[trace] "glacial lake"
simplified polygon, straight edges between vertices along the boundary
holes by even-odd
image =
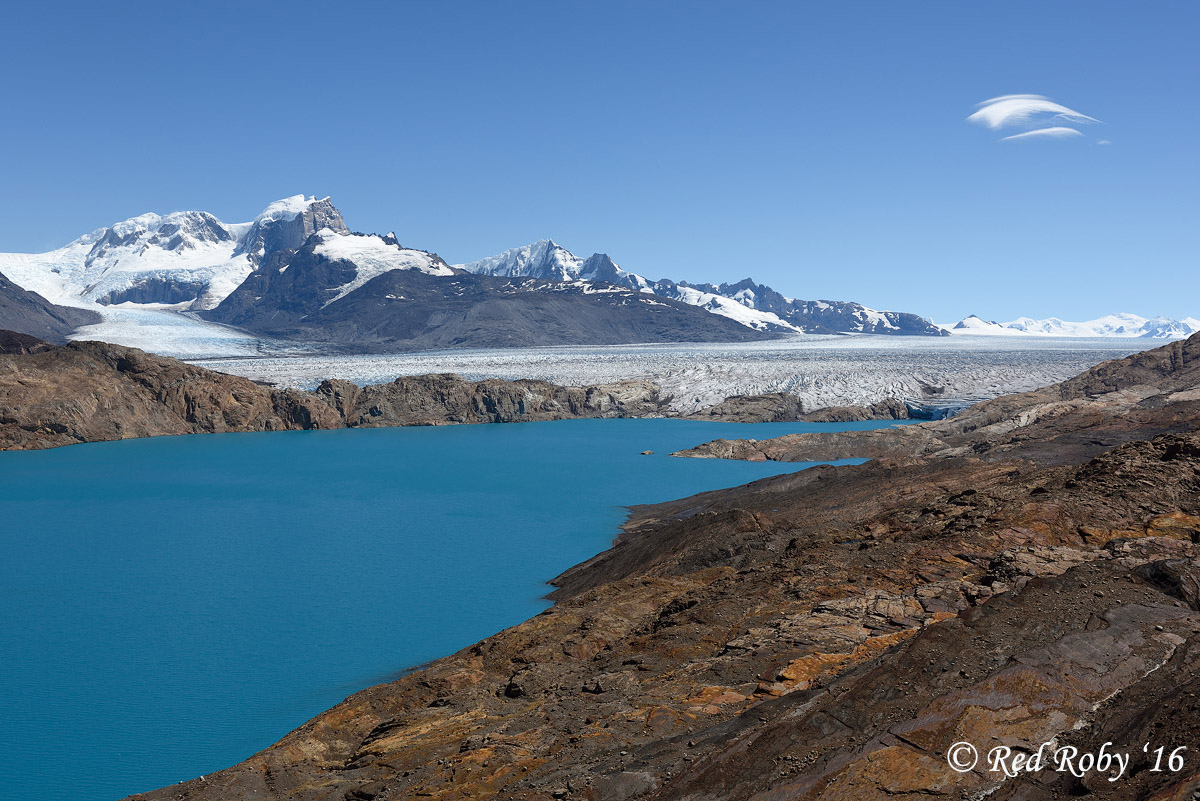
[[[716,438],[766,438],[799,431],[877,428],[894,423],[812,424],[740,424],[661,420],[582,420],[543,423],[172,437],[81,445],[40,452],[0,452],[0,678],[6,715],[0,733],[0,798],[107,801],[212,772],[246,758],[355,691],[394,678],[404,669],[451,653],[545,609],[546,580],[609,546],[626,516],[625,505],[663,501],[805,468],[806,464],[669,458],[668,453]]]

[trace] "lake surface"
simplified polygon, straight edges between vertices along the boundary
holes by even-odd
[[[545,581],[609,546],[626,515],[622,505],[663,501],[800,469],[808,465],[668,458],[667,453],[719,437],[767,438],[798,431],[876,428],[890,423],[748,425],[670,420],[583,420],[544,423],[169,437],[0,454],[0,676],[6,717],[0,732],[0,799],[109,800],[215,771],[244,759],[358,689],[394,678],[403,669],[447,654],[544,610]]]

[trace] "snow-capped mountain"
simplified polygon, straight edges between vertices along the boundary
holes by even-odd
[[[526,277],[612,283],[638,291],[670,298],[734,320],[740,324],[760,331],[797,333],[801,330],[787,323],[774,314],[761,312],[736,300],[671,282],[652,282],[640,275],[621,269],[605,254],[597,253],[586,259],[581,259],[552,240],[546,239],[474,262],[455,266],[475,274],[510,277]]]
[[[586,259],[581,259],[552,240],[545,239],[523,247],[514,248],[496,256],[490,257],[468,265],[456,265],[473,273],[510,277],[530,277],[564,281],[580,280],[594,282],[609,282],[641,290],[648,285],[644,278],[619,268],[606,254],[594,254]]]
[[[456,266],[473,273],[498,276],[523,276],[564,280],[607,281],[642,292],[684,302],[728,318],[754,330],[779,333],[854,333],[944,335],[942,330],[925,319],[913,314],[873,310],[856,303],[833,301],[805,301],[785,297],[769,287],[757,284],[748,278],[734,284],[692,284],[664,279],[655,281],[620,268],[605,254],[595,254],[586,259],[581,259],[551,240],[540,240],[534,244],[512,249],[482,260]]]
[[[764,334],[694,306],[613,284],[571,278],[569,273],[556,272],[548,278],[476,274],[451,267],[434,254],[402,247],[391,234],[384,236],[346,234],[322,228],[296,249],[274,252],[215,309],[200,313],[204,318],[275,338],[352,347],[361,351],[426,349],[430,348],[662,342],[736,342],[764,338]]]
[[[89,233],[58,250],[40,254],[0,254],[0,272],[22,287],[38,293],[53,303],[75,306],[114,305],[124,303],[177,305],[182,308],[205,309],[214,308],[240,284],[268,254],[281,250],[298,248],[309,235],[322,228],[348,233],[340,214],[327,198],[321,199],[299,195],[272,203],[251,222],[227,224],[207,212],[191,211],[141,215]]]
[[[986,321],[973,314],[950,326],[943,326],[953,335],[965,335],[1037,336],[1097,338],[1110,337],[1164,339],[1182,339],[1200,331],[1200,319],[1190,317],[1179,320],[1161,317],[1157,318],[1147,318],[1134,314],[1121,313],[1081,322],[1072,322],[1053,317],[1041,320],[1023,317],[1007,322]]]
[[[251,328],[272,325],[285,318],[294,323],[342,300],[378,277],[392,271],[411,271],[430,276],[443,277],[455,275],[456,271],[435,254],[403,247],[391,233],[383,236],[339,232],[331,228],[322,228],[305,239],[298,248],[276,250],[214,309],[205,312],[205,318],[235,325],[246,325]]]

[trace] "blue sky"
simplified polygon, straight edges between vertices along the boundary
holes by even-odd
[[[0,35],[0,67],[7,76],[0,127],[0,251],[46,251],[94,228],[147,211],[205,208],[227,221],[248,220],[275,198],[298,193],[331,195],[356,231],[396,231],[405,245],[435,250],[451,262],[472,260],[547,236],[582,255],[604,250],[624,267],[651,276],[719,281],[751,276],[796,297],[848,299],[952,321],[971,312],[990,318],[1057,315],[1076,320],[1115,311],[1200,317],[1200,108],[1198,104],[1200,4],[1168,2],[583,3],[388,3],[19,4],[8,10]],[[1103,122],[1079,124],[1080,136],[1001,140],[1018,129],[994,130],[965,121],[982,100],[1010,94],[1039,94]]]

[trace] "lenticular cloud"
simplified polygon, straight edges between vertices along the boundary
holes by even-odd
[[[1078,129],[1061,124],[1068,123],[1072,125],[1098,123],[1097,119],[1055,102],[1042,95],[1022,94],[996,97],[978,104],[977,110],[966,118],[969,122],[982,125],[992,130],[1017,129],[1014,133],[1001,140],[1055,138],[1068,138],[1082,134]]]
[[[1003,137],[1001,141],[1030,138],[1068,138],[1078,136],[1083,136],[1082,132],[1070,127],[1054,126],[1055,127],[1041,128],[1032,130]]]

